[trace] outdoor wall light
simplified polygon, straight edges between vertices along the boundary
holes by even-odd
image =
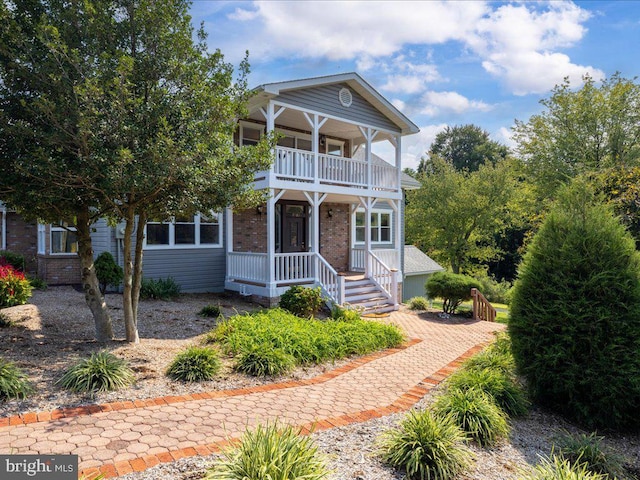
[[[322,134],[319,136],[319,140],[320,146],[324,147],[326,144],[326,136]]]
[[[332,218],[333,216],[333,209],[331,208],[329,208],[327,212],[327,216],[328,218]]]
[[[262,205],[258,205],[256,208],[256,212],[258,215],[262,215],[264,210],[264,207]]]

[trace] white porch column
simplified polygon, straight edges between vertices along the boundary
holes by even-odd
[[[395,164],[397,171],[397,192],[401,191],[401,186],[402,168],[401,163],[402,159],[401,144],[401,135],[396,135],[398,136],[394,137],[395,141],[393,143],[395,147]]]
[[[371,273],[371,260],[370,256],[371,248],[371,212],[373,204],[373,201],[371,197],[367,197],[365,207],[365,271],[365,277],[369,277]]]
[[[311,241],[310,250],[314,255],[314,273],[316,282],[319,282],[318,274],[319,270],[317,263],[320,253],[319,249],[320,245],[319,243],[320,235],[320,206],[327,196],[327,194],[322,195],[315,191],[311,196],[308,192],[303,191],[304,194],[312,208],[310,225],[311,229]]]
[[[266,227],[267,231],[267,251],[268,273],[268,277],[267,288],[269,293],[269,297],[272,298],[276,296],[275,266],[275,208],[276,200],[274,197],[275,192],[274,189],[270,189],[269,193],[270,193],[267,203],[267,223]]]
[[[231,270],[231,257],[230,255],[233,251],[233,212],[231,208],[225,208],[225,217],[224,228],[226,228],[225,235],[225,240],[226,244],[225,248],[226,254],[225,256],[226,260],[226,264],[225,281],[229,279],[229,274]]]

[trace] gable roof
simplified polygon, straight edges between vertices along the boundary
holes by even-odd
[[[254,95],[262,98],[263,100],[268,97],[273,98],[284,92],[292,90],[311,88],[339,83],[346,83],[351,88],[359,94],[399,128],[403,135],[418,133],[419,129],[416,125],[365,81],[360,75],[354,72],[325,76],[263,84],[253,89]]]
[[[427,274],[445,270],[445,269],[432,259],[416,247],[412,245],[404,245],[404,267],[403,271],[404,275],[412,275]]]

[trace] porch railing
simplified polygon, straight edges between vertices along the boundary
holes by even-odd
[[[275,279],[276,283],[287,282],[293,282],[312,281],[315,279],[313,266],[313,262],[315,254],[310,252],[303,252],[299,253],[275,254]]]
[[[318,161],[317,180],[323,184],[349,187],[354,188],[367,188],[369,185],[372,189],[394,191],[398,189],[398,177],[396,168],[389,165],[371,164],[371,178],[369,178],[369,169],[366,161],[332,155],[318,154]],[[275,150],[275,156],[273,170],[276,177],[283,180],[311,183],[315,181],[315,164],[316,158],[313,152],[278,146]]]
[[[261,283],[265,282],[269,278],[268,259],[265,253],[260,253],[236,252],[232,252],[227,255],[227,274],[230,279]]]

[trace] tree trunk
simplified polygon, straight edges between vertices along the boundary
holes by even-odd
[[[91,222],[88,209],[85,209],[77,216],[76,231],[78,242],[78,246],[82,272],[82,284],[85,295],[85,300],[93,315],[95,326],[95,335],[97,340],[101,342],[112,340],[113,338],[112,322],[108,312],[106,303],[100,290],[94,264],[91,234]]]
[[[131,207],[127,209],[125,219],[126,224],[125,227],[123,252],[124,262],[124,279],[123,302],[126,342],[139,343],[139,334],[138,336],[136,309],[134,311],[133,292],[133,265],[131,260],[132,246],[132,237],[135,221],[135,213]],[[135,303],[137,308],[137,300]]]
[[[141,287],[143,258],[143,250],[144,232],[148,217],[146,212],[141,212],[138,217],[138,221],[136,229],[136,242],[134,263],[132,285],[132,308],[134,317],[137,321],[138,306]]]

